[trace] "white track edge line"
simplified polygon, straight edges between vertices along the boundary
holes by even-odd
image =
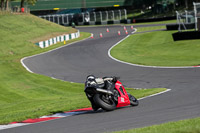
[[[48,122],[46,121],[40,121],[42,122],[30,123],[20,123],[12,124],[4,125],[0,125],[0,130],[9,129],[9,128],[13,128],[17,127],[22,126],[33,124],[43,123],[44,122]],[[171,91],[171,89],[167,89],[167,90],[157,93],[144,97],[137,99],[140,100],[141,100],[155,96],[160,95],[167,92]],[[57,119],[62,118],[63,118],[71,116],[78,114],[78,112],[76,113],[72,114],[74,113],[64,116],[54,116],[57,117],[59,118]],[[41,116],[43,117],[39,117],[42,118],[53,117],[51,116]],[[83,112],[79,112],[81,114],[85,114]],[[50,121],[54,120],[56,119],[53,119]],[[54,115],[56,115],[55,113]]]
[[[0,131],[3,130],[11,128],[20,127],[21,126],[30,125],[32,123],[15,123],[17,124],[12,124],[4,125],[0,125]]]
[[[179,67],[168,67],[162,66],[164,67],[160,66],[148,66],[144,65],[134,64],[128,62],[122,61],[117,59],[112,56],[111,55],[110,53],[112,49],[126,39],[131,35],[129,35],[127,36],[121,40],[111,47],[108,51],[108,56],[112,59],[118,62],[125,64],[139,67],[154,68],[160,68],[175,69],[175,68],[178,69],[192,68],[196,68],[200,67],[200,66],[193,66]],[[134,28],[136,30],[132,32],[133,35],[134,33],[138,31],[137,30],[138,29]]]
[[[148,98],[155,96],[160,95],[167,92],[171,91],[171,89],[167,89],[167,90],[157,93],[144,97],[138,99],[138,100],[142,100]]]
[[[25,65],[23,61],[26,59],[40,55],[42,55],[46,53],[49,53],[58,49],[69,46],[78,42],[81,42],[86,40],[90,38],[91,36],[82,40],[80,40],[67,44],[63,46],[61,46],[59,47],[45,52],[30,56],[22,58],[20,61],[22,65],[28,72],[33,73],[35,72],[33,72]]]

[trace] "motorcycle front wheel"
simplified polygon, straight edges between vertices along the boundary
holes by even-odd
[[[138,106],[139,105],[139,101],[133,96],[130,94],[128,94],[130,102],[130,105],[134,106]]]
[[[94,102],[100,107],[104,110],[109,111],[111,111],[115,109],[116,108],[116,104],[115,104],[114,100],[113,100],[109,98],[104,94],[95,94],[95,96],[93,98]]]

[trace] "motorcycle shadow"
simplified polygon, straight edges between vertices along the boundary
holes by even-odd
[[[133,107],[131,106],[125,106],[123,107],[119,107],[112,111],[107,111],[100,108],[100,109],[93,111],[95,110],[88,111],[84,113],[81,113],[84,114],[92,114],[105,113],[112,112],[116,110],[128,108]],[[82,114],[77,114],[77,115],[81,115]]]

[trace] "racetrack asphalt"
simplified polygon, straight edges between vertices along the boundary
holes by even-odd
[[[171,91],[157,96],[145,99],[140,101],[140,105],[136,107],[130,107],[116,110],[109,112],[91,112],[84,114],[67,117],[50,121],[2,130],[0,130],[0,133],[97,133],[120,130],[143,127],[173,121],[181,120],[191,118],[200,117],[200,68],[195,67],[193,68],[155,68],[134,66],[121,63],[111,59],[108,55],[108,50],[115,44],[127,36],[124,31],[123,26],[101,26],[97,27],[80,27],[79,30],[94,33],[94,38],[90,38],[86,40],[75,43],[47,53],[27,58],[23,62],[32,72],[41,74],[67,81],[84,83],[86,75],[93,74],[99,77],[108,76],[119,76],[121,81],[126,87],[143,88],[158,88],[162,87],[171,89]],[[126,26],[129,33],[132,32],[130,26]],[[98,37],[100,33],[104,34],[102,38]],[[108,34],[105,30],[109,28],[110,32]],[[116,34],[120,29],[121,35]]]

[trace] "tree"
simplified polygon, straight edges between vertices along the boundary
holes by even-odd
[[[185,4],[187,10],[188,8],[188,0],[185,0]]]
[[[24,4],[25,0],[21,0],[21,8],[24,8]]]
[[[145,9],[147,7],[153,7],[155,4],[156,6],[156,4],[158,0],[126,0],[125,2],[127,3],[131,1],[132,3],[132,7],[135,9]]]
[[[9,2],[12,1],[16,1],[14,0],[0,0],[1,1],[0,4],[0,10],[9,10]]]
[[[9,8],[9,0],[6,0],[5,5],[5,10],[8,10]]]
[[[193,9],[193,2],[200,2],[200,0],[183,0],[185,1],[181,0],[176,0],[176,2],[177,2],[179,6],[184,7],[186,9],[190,8]]]
[[[8,5],[9,1],[10,0],[3,1],[5,0],[1,0],[1,10],[5,10],[3,9],[8,10],[8,9],[9,3]]]
[[[4,8],[4,0],[1,0],[1,10],[5,9]]]
[[[24,8],[24,3],[27,2],[29,4],[34,5],[35,4],[37,0],[21,0],[21,8]]]

